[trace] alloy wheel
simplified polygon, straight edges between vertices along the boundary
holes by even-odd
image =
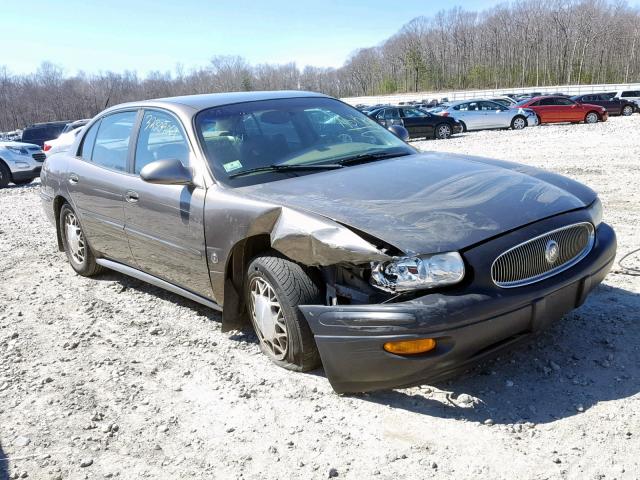
[[[592,112],[586,115],[586,123],[592,124],[597,123],[598,119],[598,115]]]
[[[627,106],[624,107],[622,113],[625,116],[629,116],[633,113],[633,109],[632,107],[627,105]]]
[[[286,325],[284,317],[284,313],[273,288],[264,278],[258,277],[253,277],[249,285],[250,299],[250,312],[256,332],[263,344],[277,360],[282,360],[286,357],[288,345],[288,337]]]
[[[82,230],[76,216],[72,213],[68,213],[65,217],[65,231],[66,243],[72,258],[76,263],[81,264],[85,261],[86,249],[86,244]]]
[[[446,139],[450,137],[451,135],[451,128],[447,125],[441,125],[438,129],[438,138],[442,139]]]
[[[523,118],[519,117],[513,120],[513,128],[517,130],[525,128],[526,124],[525,120]]]

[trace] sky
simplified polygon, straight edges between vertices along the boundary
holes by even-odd
[[[88,73],[131,70],[145,76],[150,71],[174,71],[177,64],[183,65],[185,71],[207,65],[213,55],[240,55],[253,64],[296,62],[299,67],[310,65],[326,67],[340,67],[354,49],[377,45],[396,32],[407,22],[420,15],[431,15],[444,8],[459,6],[468,10],[481,10],[499,4],[502,0],[451,0],[444,2],[433,0],[195,0],[30,0],[26,1],[0,0],[0,19],[2,43],[0,66],[7,66],[11,73],[33,73],[44,60],[62,66],[66,75],[73,75],[82,70]],[[631,4],[640,4],[640,0],[631,0]]]

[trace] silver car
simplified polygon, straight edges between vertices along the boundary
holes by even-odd
[[[450,102],[440,107],[435,113],[442,116],[449,116],[454,118],[462,124],[464,131],[504,128],[511,128],[515,130],[523,129],[528,126],[535,126],[539,124],[536,115],[532,110],[519,108],[508,108],[494,101],[478,99]]]
[[[9,142],[0,142],[0,188],[5,188],[10,182],[19,185],[28,184],[34,179],[39,177],[42,165],[46,157],[44,153],[38,145],[19,142],[7,141]]]

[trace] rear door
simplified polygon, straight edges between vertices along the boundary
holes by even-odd
[[[137,115],[137,109],[109,114],[94,123],[86,133],[76,154],[77,158],[69,163],[67,186],[75,209],[79,216],[89,244],[101,256],[129,265],[135,265],[124,230],[124,184],[127,177],[127,167],[129,155],[130,141]]]
[[[475,130],[485,128],[485,121],[483,113],[479,108],[478,102],[466,102],[453,107],[454,112],[453,116],[457,119],[461,119],[465,124],[468,130]]]
[[[191,167],[193,156],[190,143],[180,120],[168,111],[157,109],[145,109],[135,144],[131,173],[124,182],[124,196],[125,228],[134,259],[141,270],[162,279],[208,298],[213,298],[205,250],[204,221],[204,203],[206,191],[204,187],[192,185],[163,185],[147,183],[139,175],[144,166],[156,160],[178,159],[187,167]]]
[[[434,133],[434,118],[426,112],[421,111],[415,108],[402,108],[400,111],[405,128],[408,130],[411,138],[424,137],[432,137]]]
[[[535,103],[537,108],[535,110],[539,117],[542,122],[548,123],[555,122],[559,118],[558,111],[553,98],[544,98]]]

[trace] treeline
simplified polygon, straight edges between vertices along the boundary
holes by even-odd
[[[640,11],[623,2],[600,0],[530,0],[505,4],[478,13],[458,8],[414,19],[379,46],[356,50],[341,68],[298,67],[293,63],[282,65],[251,65],[239,56],[215,56],[209,65],[186,72],[180,66],[173,72],[154,72],[141,79],[135,72],[65,75],[61,68],[46,62],[32,75],[12,75],[6,67],[0,67],[0,131],[10,130],[37,121],[91,117],[108,106],[127,101],[185,94],[246,90],[302,89],[322,92],[339,97],[422,91],[475,88],[495,88],[594,83],[624,83],[640,81]],[[353,24],[355,28],[376,28],[371,26]]]

